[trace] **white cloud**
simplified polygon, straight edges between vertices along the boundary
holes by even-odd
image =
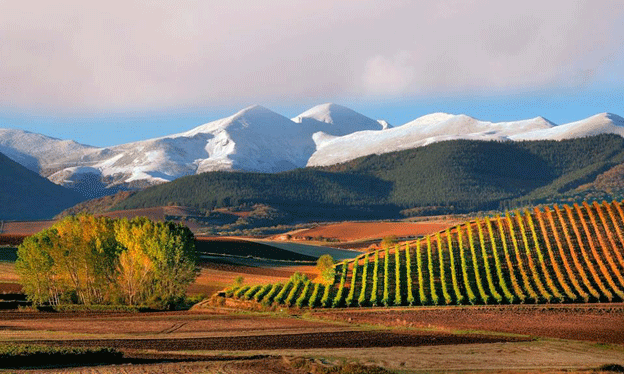
[[[275,101],[319,100],[356,95],[410,95],[468,91],[509,90],[567,86],[583,86],[623,80],[622,53],[616,53],[624,43],[624,17],[620,0],[574,1],[570,0],[509,2],[491,1],[427,1],[321,0],[313,2],[300,0],[154,1],[125,0],[94,3],[81,1],[42,1],[0,1],[0,107],[24,109],[50,108],[60,111],[127,110],[160,107],[200,106]]]
[[[368,93],[392,95],[405,93],[403,92],[412,85],[415,73],[411,53],[405,51],[401,51],[390,59],[380,55],[371,58],[366,64],[363,80],[364,85]]]

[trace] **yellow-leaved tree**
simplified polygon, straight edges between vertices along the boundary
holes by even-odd
[[[145,305],[164,308],[173,306],[184,298],[186,288],[197,277],[194,237],[187,227],[171,222],[153,222],[143,217],[130,220],[116,220],[88,215],[67,217],[46,230],[27,238],[18,249],[18,259],[16,265],[25,293],[34,304],[54,304],[73,303],[90,305],[123,303],[129,305]]]

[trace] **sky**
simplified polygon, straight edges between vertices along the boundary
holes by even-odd
[[[541,116],[560,124],[608,111],[624,117],[624,7],[621,0],[551,0],[499,1],[480,0],[392,1],[352,0],[328,1],[271,0],[185,1],[172,0],[87,2],[83,1],[20,1],[0,0],[0,127],[17,128],[92,145],[107,146],[175,133],[227,116],[256,103],[291,118],[317,104],[335,101],[374,119],[385,119],[396,126],[432,112],[463,113],[487,121],[517,120]]]

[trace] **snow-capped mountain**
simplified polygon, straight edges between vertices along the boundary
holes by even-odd
[[[465,115],[455,115],[443,113],[435,113],[424,116],[400,126],[380,132],[373,133],[364,131],[337,138],[327,139],[318,146],[316,151],[309,160],[308,166],[325,166],[348,161],[355,158],[371,154],[380,154],[417,147],[440,141],[458,139],[485,140],[560,140],[606,133],[618,134],[624,137],[624,119],[616,115],[610,114],[601,114],[579,121],[561,125],[557,125],[541,117],[526,120],[494,123],[485,121],[480,121]]]
[[[386,121],[381,122],[374,120],[341,105],[330,103],[325,103],[314,107],[291,119],[295,122],[300,123],[310,130],[314,133],[321,131],[328,135],[337,136],[343,136],[357,131],[374,130],[381,130],[389,126]]]
[[[535,130],[522,133],[510,136],[511,140],[558,140],[575,138],[595,135],[607,133],[624,136],[624,118],[614,114],[608,113],[601,113],[582,120],[548,128]]]
[[[279,172],[299,167],[329,165],[371,154],[379,154],[417,147],[439,141],[456,139],[497,140],[519,140],[564,139],[604,133],[612,133],[624,136],[624,119],[616,115],[605,113],[567,124],[557,125],[541,117],[519,121],[494,123],[475,119],[468,116],[442,113],[429,114],[397,127],[392,127],[385,121],[371,119],[343,106],[332,104],[322,104],[305,111],[291,120],[262,106],[251,106],[229,117],[211,122],[182,133],[105,148],[92,147],[69,140],[61,140],[20,130],[0,129],[0,152],[17,162],[47,177],[55,183],[74,188],[87,197],[96,197],[122,189],[145,186],[170,181],[182,176],[217,170],[269,172]]]
[[[71,162],[98,148],[77,143],[72,140],[62,140],[26,131],[15,129],[4,129],[0,128],[0,152],[22,165],[33,171],[44,174],[48,168],[61,167]]]
[[[56,183],[77,188],[87,180],[93,185],[93,175],[99,175],[102,182],[109,188],[117,185],[132,186],[142,186],[170,181],[182,176],[217,170],[239,170],[263,172],[278,172],[304,166],[315,148],[310,131],[301,125],[261,106],[252,106],[226,118],[205,124],[186,132],[107,148],[98,148],[73,160],[67,162],[66,166],[48,177]]]

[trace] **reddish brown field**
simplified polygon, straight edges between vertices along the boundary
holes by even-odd
[[[200,274],[194,283],[189,286],[188,293],[192,295],[196,295],[201,294],[209,296],[233,284],[236,278],[240,276],[244,277],[244,284],[253,285],[284,282],[295,272],[298,271],[306,274],[309,278],[314,279],[317,275],[316,267],[311,265],[307,266],[300,265],[294,266],[281,266],[273,268],[248,266],[232,264],[225,262],[220,263],[216,262],[204,262],[201,266]]]
[[[519,337],[491,336],[472,334],[459,335],[441,331],[402,331],[361,328],[353,325],[300,319],[287,316],[266,316],[255,314],[235,314],[217,309],[212,309],[205,312],[175,312],[127,314],[49,313],[0,312],[0,340],[13,337],[19,340],[25,339],[36,343],[79,346],[107,346],[125,349],[146,349],[159,351],[204,350],[233,351],[326,348],[353,348],[465,344],[524,341],[528,339]]]
[[[313,312],[313,316],[340,321],[399,327],[423,328],[444,331],[456,330],[479,331],[490,331],[539,337],[546,337],[589,341],[624,345],[624,304],[610,304],[540,305],[453,307],[380,308],[363,309],[323,310]]]
[[[65,346],[105,346],[119,348],[129,357],[157,359],[187,358],[204,362],[183,367],[178,364],[124,365],[123,372],[200,372],[209,367],[218,371],[226,367],[239,367],[241,360],[246,360],[253,373],[272,373],[276,362],[288,362],[302,356],[317,362],[336,363],[353,361],[378,365],[402,372],[424,371],[553,372],[587,371],[604,364],[624,362],[624,340],[621,327],[623,305],[559,305],[552,308],[535,306],[483,308],[463,307],[396,309],[346,309],[306,313],[307,309],[267,314],[212,308],[200,311],[148,313],[64,313],[0,312],[0,342],[24,342]],[[98,369],[78,368],[71,372],[117,372],[121,366],[106,366]],[[559,337],[589,341],[539,339],[535,337]],[[580,333],[570,335],[570,327],[576,323]],[[281,372],[297,372],[287,365]],[[224,365],[207,364],[216,361],[228,363]],[[453,325],[469,331],[460,332]],[[279,361],[264,362],[269,357]],[[619,344],[613,346],[593,342]],[[475,331],[485,327],[487,331]],[[509,331],[502,335],[499,330]]]
[[[292,234],[294,238],[300,238],[309,237],[313,238],[320,237],[331,239],[335,239],[346,242],[350,241],[372,239],[379,239],[391,235],[395,235],[399,237],[419,236],[437,232],[445,229],[454,223],[450,221],[446,222],[440,222],[343,222],[334,224],[322,225],[315,228],[298,231]]]
[[[31,235],[50,227],[57,221],[54,220],[48,220],[44,221],[24,221],[4,222],[2,234],[19,235],[24,235],[26,236]]]

